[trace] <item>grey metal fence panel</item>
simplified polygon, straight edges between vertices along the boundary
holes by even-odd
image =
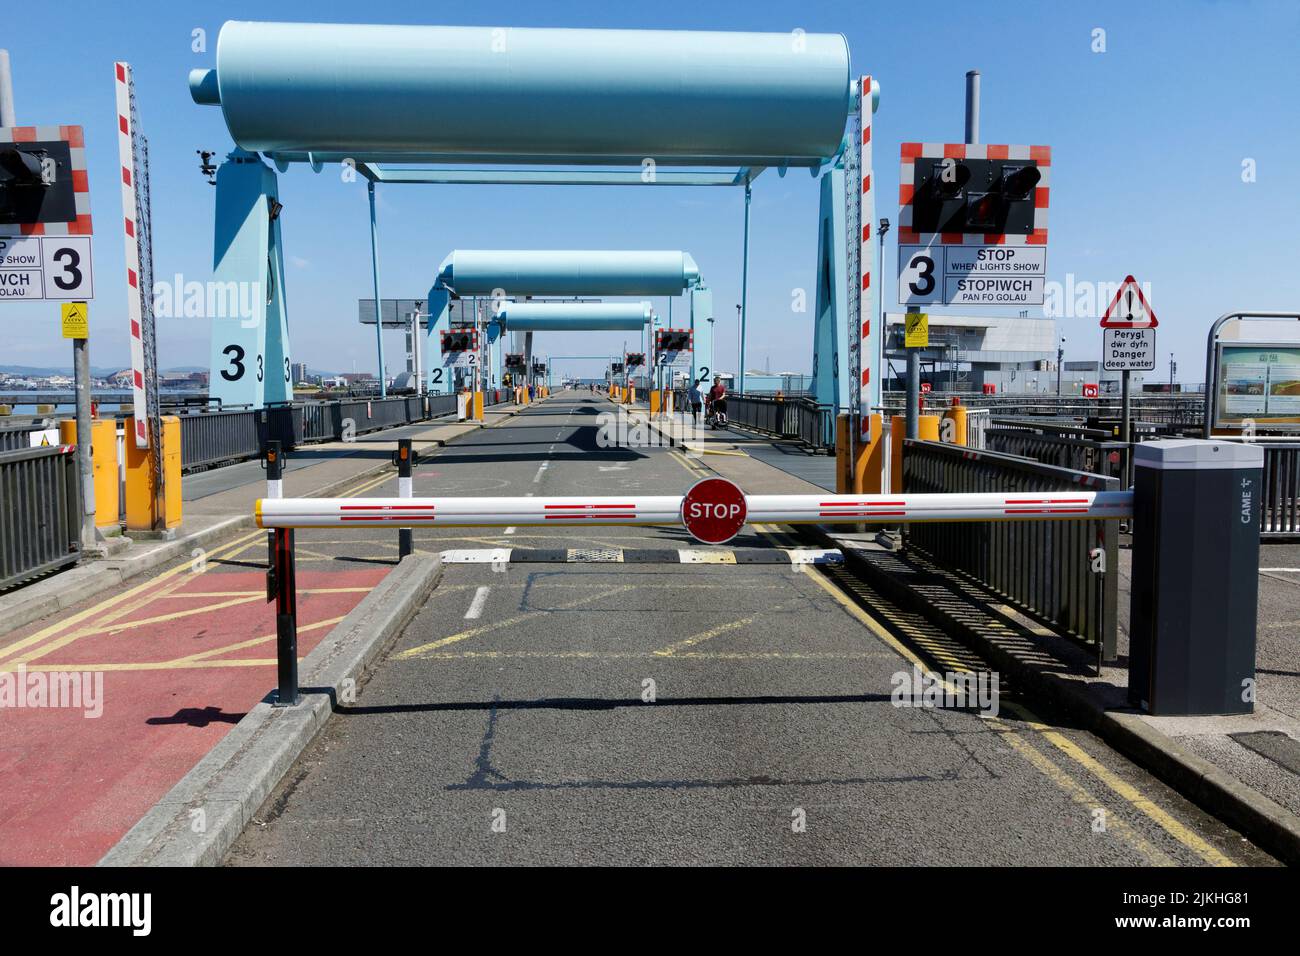
[[[16,450],[25,449],[31,447],[30,433],[34,431],[39,431],[52,426],[42,421],[25,421],[23,422],[10,422],[0,425],[0,451]]]
[[[1260,536],[1264,538],[1300,537],[1300,442],[1294,443],[1261,443],[1265,454],[1264,477],[1264,510]]]
[[[999,594],[1024,614],[1059,628],[1071,636],[1095,648],[1100,642],[1103,658],[1113,659],[1116,653],[1118,586],[1118,524],[1113,521],[1049,521],[960,522],[910,525],[907,540],[943,566],[960,571]],[[904,488],[908,493],[1053,492],[1119,490],[1118,479],[1041,464],[1012,456],[940,443],[908,440],[904,442]],[[1103,548],[1107,573],[1099,575],[1092,571],[1092,550]]]
[[[237,461],[257,456],[260,450],[259,411],[206,412],[179,416],[182,448],[182,471],[191,471],[221,463]]]
[[[337,402],[308,402],[303,404],[303,413],[301,438],[305,442],[336,440],[339,436],[337,419],[335,414]]]
[[[22,584],[37,576],[77,562],[80,558],[79,541],[81,506],[76,452],[72,446],[50,446],[0,452],[0,591]]]
[[[835,445],[835,415],[831,406],[823,406],[804,398],[789,398],[782,400],[771,397],[750,394],[740,395],[730,394],[727,398],[727,415],[730,423],[753,429],[777,437],[797,439],[816,449],[833,449]]]
[[[1122,477],[1130,448],[1126,443],[1067,437],[1055,434],[1040,434],[1029,430],[993,428],[984,433],[984,446],[987,450],[1029,458],[1044,464],[1118,478]]]

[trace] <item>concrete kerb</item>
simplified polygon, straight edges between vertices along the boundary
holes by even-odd
[[[913,593],[863,559],[854,546],[840,540],[824,527],[805,529],[805,533],[824,546],[840,548],[848,566],[866,573],[890,598],[922,614],[954,638],[972,647],[1044,709],[1092,732],[1210,814],[1241,832],[1268,852],[1290,865],[1300,865],[1300,817],[1181,746],[1172,738],[1146,723],[1136,711],[1108,710],[1086,688],[1024,660],[960,622],[939,612],[932,603]]]
[[[159,541],[139,555],[111,556],[90,561],[38,581],[0,597],[0,636],[48,615],[66,609],[79,602],[109,590],[139,575],[173,559],[187,554],[195,548],[212,548],[221,542],[255,526],[252,514],[217,519],[212,525],[169,541]],[[382,462],[303,494],[302,497],[328,497],[360,481],[377,476],[393,466]],[[420,442],[444,447],[461,435],[445,439],[427,439]],[[476,428],[488,428],[497,423],[468,422],[473,428],[462,434],[469,434]],[[514,408],[497,413],[504,419],[518,415],[519,409]]]
[[[442,574],[441,558],[435,554],[409,555],[322,640],[303,662],[300,676],[303,698],[298,705],[288,708],[274,707],[267,698],[258,704],[99,861],[99,866],[199,866],[219,864],[244,827],[326,723],[337,706],[359,689],[371,667],[402,631],[437,584]]]

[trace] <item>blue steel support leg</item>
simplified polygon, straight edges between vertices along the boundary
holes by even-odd
[[[739,367],[737,373],[737,391],[743,394],[745,387],[745,364],[747,304],[747,286],[749,262],[750,219],[751,201],[751,186],[746,182],[744,194],[744,225],[741,300],[740,329],[740,344]]]
[[[372,179],[368,184],[373,288],[376,311],[376,338],[379,386],[381,398],[386,397],[386,382],[382,330],[382,300],[380,296],[380,287],[375,183]]]
[[[431,395],[451,394],[454,386],[454,370],[444,364],[446,360],[442,350],[442,333],[450,329],[450,293],[444,288],[435,286],[429,290],[426,343],[424,352],[425,360],[426,391]]]
[[[258,155],[237,148],[230,153],[217,172],[214,242],[213,289],[220,290],[221,299],[210,318],[212,324],[209,394],[226,406],[264,407],[267,401],[285,401],[293,396],[288,374],[289,344],[283,284],[277,181],[275,172]]]
[[[716,372],[709,364],[712,352],[713,316],[713,300],[711,290],[701,285],[691,288],[690,301],[690,326],[693,333],[693,350],[691,354],[691,371],[693,380],[711,379]]]
[[[845,174],[843,168],[833,167],[822,176],[820,183],[820,202],[814,326],[813,393],[818,404],[833,406],[837,411],[847,410],[849,405],[848,342],[848,319],[847,296],[852,293],[847,275],[846,229],[844,219],[844,202]],[[878,389],[878,373],[874,372],[872,377]]]

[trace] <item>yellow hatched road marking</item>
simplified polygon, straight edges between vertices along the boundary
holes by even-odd
[[[69,628],[90,619],[108,609],[135,598],[162,582],[173,578],[190,568],[191,561],[187,560],[155,577],[44,628],[20,640],[0,649],[0,658],[9,657],[20,651],[31,648]],[[259,530],[213,550],[212,557],[243,543],[254,537],[260,537],[265,533]],[[43,651],[34,656],[40,656]]]
[[[466,630],[396,654],[393,659],[406,660],[422,657],[426,652],[437,650],[448,645],[541,617],[556,611],[572,609],[608,597],[634,589],[635,585],[625,585],[586,596],[543,610],[528,612],[493,623]]]

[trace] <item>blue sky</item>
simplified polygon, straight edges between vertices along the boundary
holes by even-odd
[[[99,367],[128,364],[112,76],[113,60],[131,61],[152,160],[156,278],[208,279],[211,265],[213,193],[198,173],[196,148],[226,152],[231,144],[218,109],[193,105],[185,81],[190,68],[213,65],[217,32],[227,18],[353,22],[837,32],[847,35],[855,73],[870,72],[883,86],[874,128],[881,215],[896,221],[898,144],[903,141],[961,141],[964,73],[975,67],[983,74],[982,141],[1053,146],[1049,279],[1116,283],[1130,272],[1152,287],[1162,361],[1175,351],[1182,381],[1201,381],[1206,328],[1219,313],[1240,308],[1300,310],[1300,185],[1292,169],[1300,149],[1300,1],[1068,3],[991,1],[979,4],[848,3],[516,2],[253,3],[58,3],[39,16],[9,18],[2,41],[12,55],[18,123],[85,125],[96,230],[91,359]],[[739,301],[742,199],[740,190],[381,186],[381,268],[384,295],[423,298],[438,263],[453,248],[681,248],[691,252],[715,291],[718,368],[735,367],[735,303]],[[294,359],[332,370],[374,369],[374,339],[356,323],[355,299],[371,294],[365,185],[295,167],[280,179]],[[806,372],[811,362],[811,313],[791,314],[791,289],[815,287],[817,190],[801,170],[783,179],[765,172],[754,188],[748,365]],[[4,303],[7,333],[0,364],[67,365],[70,348],[59,335],[57,305]],[[207,365],[208,328],[200,319],[164,319],[159,321],[160,365]],[[1067,359],[1098,358],[1101,336],[1094,319],[1062,319]],[[537,349],[557,355],[619,350],[622,335],[540,338]],[[891,241],[885,250],[885,288],[891,292],[896,255]],[[191,30],[207,30],[208,53],[191,52]],[[1106,30],[1106,53],[1092,52],[1094,28]],[[1241,181],[1245,159],[1255,160],[1256,182]],[[390,371],[401,342],[388,339]]]

